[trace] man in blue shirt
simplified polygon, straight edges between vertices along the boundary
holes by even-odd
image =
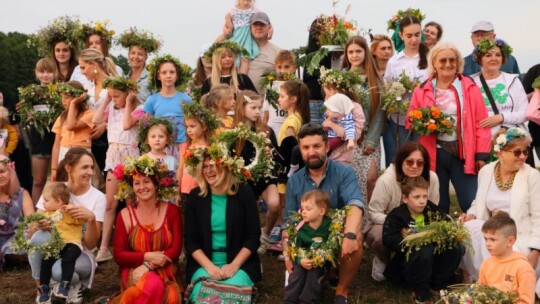
[[[310,123],[301,127],[298,137],[300,151],[306,166],[289,178],[287,185],[285,210],[283,223],[286,223],[287,218],[300,209],[301,198],[303,194],[313,189],[322,189],[330,196],[330,208],[341,208],[345,206],[351,206],[347,217],[344,231],[345,235],[342,245],[339,268],[339,276],[334,303],[347,303],[348,289],[356,274],[361,262],[363,240],[361,230],[362,217],[364,208],[363,198],[359,190],[358,181],[352,167],[327,159],[327,153],[329,149],[327,132],[318,124]],[[292,269],[292,261],[286,260],[286,266],[289,273]],[[285,245],[287,236],[284,231],[283,240]]]
[[[485,39],[494,40],[496,36],[494,31],[494,27],[492,23],[487,21],[480,21],[475,23],[471,29],[471,40],[475,48],[481,39]],[[472,53],[464,58],[464,67],[463,74],[469,76],[476,73],[480,72],[481,68],[474,58]],[[511,54],[506,60],[505,64],[502,64],[501,71],[508,73],[515,74],[520,74],[519,68],[516,60]]]

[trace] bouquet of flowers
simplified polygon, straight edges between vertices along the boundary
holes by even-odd
[[[452,135],[454,131],[454,126],[455,119],[441,111],[440,109],[434,106],[430,106],[423,108],[419,108],[415,110],[410,111],[408,114],[411,125],[410,130],[420,135],[431,135],[429,134],[442,135],[446,134],[448,135]]]
[[[27,86],[18,88],[20,101],[19,106],[19,113],[22,121],[26,126],[31,126],[43,137],[46,131],[49,132],[52,125],[64,109],[60,101],[60,95],[56,84],[42,85],[32,84]]]
[[[381,96],[382,108],[389,114],[397,114],[406,115],[410,102],[413,90],[421,83],[418,77],[411,80],[403,71],[398,78],[390,79],[385,82]]]
[[[328,261],[334,268],[338,266],[338,256],[343,240],[345,221],[349,211],[349,207],[345,207],[341,209],[332,209],[328,211],[327,215],[331,220],[330,229],[330,233],[327,241],[322,243],[320,247],[307,249],[296,246],[297,226],[303,219],[300,213],[293,214],[289,219],[287,225],[288,243],[286,255],[287,253],[291,259],[302,258],[312,259],[314,268],[322,266]]]
[[[415,9],[409,8],[406,10],[398,10],[398,11],[391,19],[387,21],[387,30],[396,30],[398,21],[407,16],[413,16],[419,19],[420,23],[424,20],[426,16],[425,15],[421,13],[420,9]]]
[[[413,225],[410,226],[405,233],[402,243],[403,246],[402,251],[406,252],[406,259],[408,259],[413,250],[420,250],[421,247],[429,244],[433,245],[435,249],[435,253],[439,253],[459,246],[463,246],[468,250],[473,250],[471,242],[470,234],[460,221],[447,220],[438,212],[433,212],[429,211],[428,216],[430,220],[428,225],[420,227]]]
[[[277,81],[282,82],[294,79],[298,79],[294,73],[282,73],[270,72],[266,72],[261,75],[262,77],[259,82],[260,87],[266,89],[265,98],[273,108],[276,109],[278,108],[278,103],[279,93],[276,86],[275,88],[273,83]]]
[[[45,259],[53,258],[60,259],[60,253],[65,245],[65,243],[61,237],[55,225],[53,224],[50,232],[51,238],[48,242],[38,245],[33,244],[27,237],[25,231],[28,226],[37,226],[38,222],[45,219],[49,219],[43,214],[35,213],[19,220],[20,224],[19,224],[15,233],[15,237],[13,249],[15,253],[20,253],[24,252],[29,253],[32,251],[36,250],[43,254]]]
[[[511,292],[504,292],[494,287],[476,284],[456,284],[448,287],[452,290],[440,290],[441,301],[446,304],[512,304],[518,302],[518,294]]]

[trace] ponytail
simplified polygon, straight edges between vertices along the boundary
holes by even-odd
[[[295,111],[299,113],[302,119],[302,124],[307,124],[310,120],[310,111],[309,102],[310,96],[308,87],[304,83],[297,80],[288,80],[280,87],[285,90],[289,96],[293,96],[297,98],[297,102],[296,104]]]

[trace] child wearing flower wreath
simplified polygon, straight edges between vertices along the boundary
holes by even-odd
[[[207,109],[198,102],[193,102],[182,105],[185,116],[185,122],[187,137],[187,145],[180,152],[183,158],[188,151],[192,151],[200,147],[209,147],[211,143],[211,139],[215,131],[219,127],[219,123],[215,116]],[[198,186],[197,180],[187,172],[183,162],[178,168],[177,179],[180,187],[181,201],[184,205],[187,201],[187,197],[193,188],[199,187]]]
[[[330,204],[328,195],[322,190],[316,189],[308,192],[303,195],[301,201],[301,210],[302,220],[296,227],[297,230],[295,243],[298,248],[303,248],[307,250],[312,250],[321,247],[323,243],[327,242],[330,234],[330,228],[331,222],[330,218],[326,215]],[[289,272],[288,283],[285,288],[285,293],[283,303],[313,303],[318,299],[321,286],[321,282],[326,273],[327,265],[318,266],[313,259],[303,258],[297,256],[293,261],[293,265],[292,269],[286,269]],[[285,259],[292,259],[288,255]]]
[[[119,181],[114,176],[112,171],[118,164],[122,164],[127,157],[138,158],[140,153],[137,143],[137,139],[138,129],[136,125],[138,118],[133,116],[137,111],[141,112],[142,107],[137,97],[137,92],[138,86],[134,81],[121,77],[108,77],[103,82],[103,87],[107,89],[108,95],[104,102],[100,104],[93,116],[92,122],[95,124],[107,123],[107,136],[109,145],[107,150],[104,171],[107,172],[105,188],[106,192],[107,205],[105,217],[103,225],[103,231],[100,249],[96,257],[96,262],[101,262],[112,259],[112,255],[108,248],[112,232],[112,228],[116,217],[116,211],[118,202],[115,198],[118,188]]]
[[[54,182],[47,185],[43,192],[43,205],[45,209],[44,216],[53,222],[62,239],[65,244],[60,253],[62,272],[62,276],[61,281],[58,287],[54,292],[55,297],[65,299],[67,299],[68,295],[69,286],[75,271],[75,263],[82,251],[82,246],[81,242],[83,230],[84,221],[80,219],[75,219],[65,210],[70,201],[70,192],[66,184],[62,182]],[[53,257],[46,258],[44,257],[41,263],[39,292],[40,294],[37,303],[50,303],[50,295],[51,291],[49,286],[52,275],[52,268],[57,259]]]
[[[384,276],[390,281],[396,284],[408,286],[414,288],[413,297],[417,303],[431,303],[432,298],[431,289],[437,290],[446,288],[452,279],[464,252],[461,246],[449,246],[441,252],[437,252],[433,244],[424,245],[419,248],[413,248],[409,255],[405,251],[404,237],[412,230],[429,225],[431,220],[435,218],[445,219],[446,215],[439,207],[427,199],[429,183],[421,177],[408,179],[400,185],[402,194],[402,204],[390,212],[386,217],[383,228],[383,245],[394,253],[384,272]]]
[[[514,292],[518,294],[519,299],[518,303],[526,303],[531,304],[535,303],[535,290],[536,274],[526,255],[520,252],[513,250],[517,235],[517,229],[514,221],[506,212],[499,212],[484,223],[482,227],[482,232],[486,242],[486,246],[491,256],[482,262],[479,275],[478,284],[492,286],[504,292]]]
[[[70,81],[59,86],[59,91],[62,97],[62,104],[65,110],[56,120],[53,126],[52,131],[55,135],[51,159],[51,180],[56,182],[56,176],[57,166],[64,157],[70,148],[79,147],[86,149],[90,152],[91,146],[91,135],[94,125],[92,121],[93,115],[93,111],[89,109],[86,102],[87,98],[86,92],[80,83],[76,81]]]
[[[210,90],[210,92],[202,96],[201,100],[201,104],[212,111],[216,116],[220,125],[216,131],[216,135],[224,131],[229,130],[233,128],[233,118],[227,114],[234,110],[235,101],[234,96],[234,92],[231,87],[226,84],[219,84]]]
[[[166,148],[173,144],[174,140],[173,135],[173,127],[170,121],[165,119],[153,118],[146,118],[139,121],[139,131],[137,139],[139,145],[145,153],[145,154],[151,158],[160,160],[166,164],[169,171],[177,172],[178,165],[177,158],[167,153],[167,149]]]

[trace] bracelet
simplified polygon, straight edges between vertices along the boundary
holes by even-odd
[[[148,262],[144,261],[146,262],[143,262],[143,265],[150,271],[152,271],[153,270]]]

